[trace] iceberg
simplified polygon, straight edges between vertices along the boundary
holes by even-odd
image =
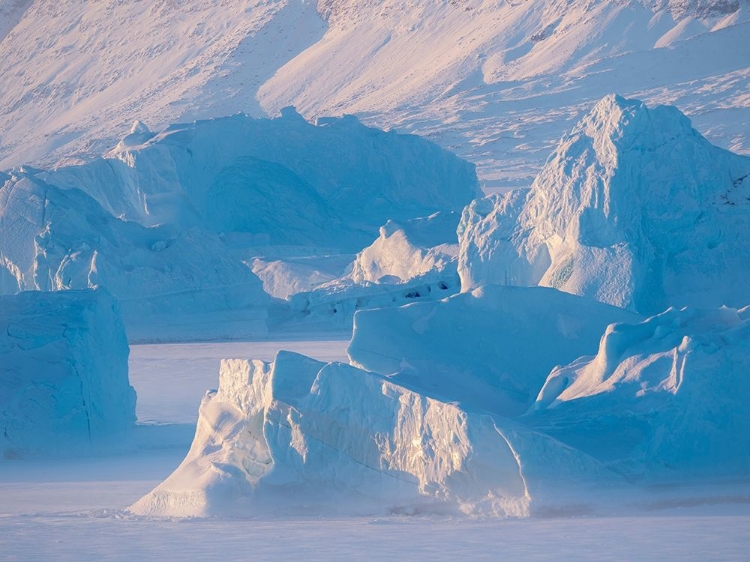
[[[314,321],[328,320],[339,326],[350,326],[357,311],[385,307],[395,307],[412,302],[440,300],[460,291],[460,283],[456,267],[458,250],[456,230],[460,216],[457,212],[439,212],[432,215],[399,222],[390,220],[380,228],[378,238],[355,256],[343,275],[319,284],[308,291],[300,291],[289,299],[294,316]]]
[[[750,159],[713,146],[690,126],[690,121],[673,106],[646,107],[643,103],[613,95],[605,97],[559,144],[529,190],[520,190],[476,201],[465,209],[459,229],[460,241],[459,272],[464,292],[487,283],[548,286],[650,315],[672,306],[742,306],[750,301],[750,287],[743,281],[750,273],[750,246],[745,235],[750,227]]]
[[[17,172],[0,188],[0,293],[10,294],[24,290],[54,291],[104,287],[120,301],[130,341],[161,341],[215,337],[236,338],[265,335],[268,299],[258,278],[239,260],[231,256],[224,243],[214,234],[204,230],[163,225],[149,228],[113,217],[88,195],[76,189],[59,189],[32,175]]]
[[[554,367],[595,352],[604,329],[613,322],[635,321],[640,317],[627,311],[588,299],[541,287],[486,286],[434,302],[420,302],[397,308],[360,311],[355,315],[354,330],[348,353],[352,364],[370,371],[382,373],[398,384],[429,396],[509,417],[522,415],[533,402],[547,375]]]
[[[0,456],[7,458],[46,455],[60,456],[116,447],[125,439],[135,424],[136,395],[128,380],[128,345],[117,302],[104,290],[58,292],[24,292],[9,296],[0,296]]]
[[[106,156],[84,165],[59,168],[41,175],[44,180],[60,187],[81,189],[96,199],[108,213],[149,226],[166,223],[204,228],[218,234],[243,236],[272,245],[317,246],[355,252],[370,244],[386,220],[406,220],[442,211],[459,211],[480,193],[473,165],[419,137],[365,127],[353,116],[322,119],[312,125],[289,107],[276,119],[255,119],[243,114],[173,126],[157,134],[135,131]]]
[[[568,365],[556,368],[549,376],[526,420],[530,426],[596,458],[631,479],[662,480],[745,477],[750,469],[750,425],[745,406],[750,398],[750,309],[671,309],[638,323],[615,324],[607,328],[596,355],[582,358]]]
[[[513,422],[462,410],[459,406],[427,398],[391,382],[382,376],[339,363],[324,364],[294,353],[280,352],[273,363],[249,360],[226,360],[221,363],[219,390],[208,392],[202,403],[195,438],[186,459],[163,483],[128,509],[134,514],[184,517],[224,515],[243,516],[271,513],[313,513],[365,514],[433,512],[502,517],[528,515],[533,508],[531,498],[557,500],[554,483],[577,482],[586,477],[610,478],[597,461]]]

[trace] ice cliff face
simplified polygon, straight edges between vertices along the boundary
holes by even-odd
[[[466,209],[459,229],[461,249],[459,268],[464,291],[483,283],[549,286],[645,313],[659,312],[669,305],[738,306],[750,300],[750,293],[740,280],[749,275],[750,249],[742,234],[750,224],[750,159],[714,147],[690,127],[690,122],[675,107],[648,108],[640,102],[609,95],[562,140],[529,191],[518,191],[475,202]]]
[[[605,462],[631,477],[685,479],[695,475],[712,477],[743,474],[750,470],[750,424],[744,405],[750,397],[750,356],[750,310],[725,308],[709,310],[673,308],[642,322],[612,325],[605,331],[596,357],[585,357],[564,367],[553,370],[539,395],[529,418],[532,426]]]
[[[135,392],[128,382],[128,345],[118,306],[113,298],[105,291],[68,291],[51,293],[39,292],[24,292],[16,295],[0,297],[0,455],[9,458],[30,455],[65,455],[76,454],[98,448],[115,448],[135,424]]]
[[[268,512],[299,512],[301,504],[308,513],[331,512],[358,514],[436,512],[506,517],[527,515],[533,507],[531,498],[544,489],[539,477],[550,466],[555,466],[555,483],[603,473],[598,463],[537,433],[507,421],[498,421],[485,414],[468,412],[455,405],[428,398],[394,384],[379,375],[334,362],[326,365],[298,355],[281,352],[271,364],[258,361],[232,360],[222,361],[218,391],[208,393],[202,402],[195,440],[183,464],[161,485],[129,508],[135,514],[168,516],[247,515]]]

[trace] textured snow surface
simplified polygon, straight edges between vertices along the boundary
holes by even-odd
[[[728,475],[746,475],[750,469],[750,422],[745,407],[750,397],[750,309],[678,310],[673,308],[640,323],[614,324],[607,329],[596,356],[582,358],[551,373],[534,406],[532,425],[634,477],[684,479],[698,476],[713,479]]]
[[[0,297],[0,453],[6,459],[37,455],[74,455],[104,447],[114,448],[129,432],[135,424],[135,392],[128,382],[128,344],[117,304],[107,292],[100,291],[23,292],[16,295]]]
[[[195,228],[183,229],[168,225],[146,228],[137,223],[120,220],[107,213],[93,198],[76,189],[59,189],[33,176],[19,172],[14,174],[0,189],[0,293],[12,294],[20,290],[52,291],[104,287],[120,300],[129,338],[133,340],[166,340],[217,337],[234,338],[265,335],[268,299],[258,278],[237,259],[231,257],[225,245],[215,234]]]
[[[79,188],[93,196],[109,213],[150,226],[167,222],[187,226],[198,226],[226,235],[228,242],[256,245],[281,245],[343,248],[355,252],[373,241],[380,226],[390,219],[402,220],[442,211],[459,211],[479,193],[474,166],[416,136],[389,133],[362,126],[355,117],[321,120],[317,126],[307,122],[290,108],[275,119],[256,119],[243,115],[172,126],[157,135],[134,132],[107,156],[86,165],[61,168],[42,175],[46,181],[58,186]]]
[[[233,0],[217,3],[158,0],[146,6],[126,2],[66,0],[56,2],[4,0],[0,30],[0,168],[29,163],[47,165],[74,155],[95,157],[126,133],[136,118],[157,129],[170,123],[245,112],[258,116],[295,104],[306,117],[355,113],[371,124],[427,136],[478,165],[482,180],[490,187],[529,185],[558,137],[608,92],[617,91],[655,103],[676,103],[694,119],[698,129],[719,145],[741,152],[748,152],[748,12],[746,0],[612,2],[573,0],[542,0],[531,2],[400,0],[369,2],[362,0],[282,0],[271,2]]]
[[[714,147],[691,127],[689,120],[672,106],[646,107],[643,103],[612,95],[604,98],[568,135],[564,136],[530,189],[519,190],[473,202],[465,211],[459,228],[461,249],[459,265],[463,291],[487,283],[549,286],[648,314],[658,313],[670,305],[743,306],[750,302],[750,288],[744,281],[750,274],[750,246],[745,235],[750,227],[750,159]]]

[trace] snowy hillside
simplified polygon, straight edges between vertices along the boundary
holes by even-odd
[[[294,104],[307,118],[356,112],[369,124],[425,135],[478,165],[480,177],[488,188],[531,183],[556,139],[602,96],[615,90],[654,103],[675,103],[693,118],[698,129],[719,146],[747,153],[748,91],[749,10],[745,0],[699,0],[623,1],[546,0],[510,3],[493,0],[388,0],[374,3],[361,0],[285,0],[266,2],[235,0],[214,5],[192,0],[178,4],[162,0],[147,5],[109,1],[92,4],[77,0],[58,2],[3,0],[0,7],[12,15],[5,24],[12,29],[0,43],[0,169],[26,163],[50,164],[74,156],[94,157],[114,144],[137,118],[157,129],[174,122],[246,112],[256,116]]]
[[[463,291],[488,283],[549,286],[648,314],[661,313],[668,305],[719,306],[742,306],[750,301],[750,292],[744,280],[750,275],[750,244],[745,236],[750,226],[750,159],[717,148],[700,136],[676,108],[663,106],[649,108],[637,101],[608,95],[561,141],[530,189],[476,201],[465,210],[461,225],[459,269]]]

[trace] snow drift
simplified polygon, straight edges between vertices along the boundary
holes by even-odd
[[[26,292],[0,298],[0,454],[7,458],[43,454],[64,455],[89,450],[93,447],[111,447],[117,444],[135,424],[135,392],[128,382],[128,344],[117,304],[107,292],[100,291]]]
[[[28,173],[16,172],[0,187],[0,295],[26,290],[53,291],[105,287],[120,300],[129,338],[133,340],[165,340],[216,337],[235,338],[265,334],[268,298],[256,276],[238,260],[231,256],[223,243],[215,234],[197,229],[182,229],[167,225],[149,228],[112,217],[93,199],[79,190],[57,188]]]
[[[409,513],[429,511],[499,516],[523,516],[529,514],[537,497],[556,497],[554,484],[604,473],[597,462],[542,435],[507,421],[498,421],[486,415],[466,412],[457,406],[424,397],[392,383],[381,376],[338,363],[325,364],[292,353],[280,352],[272,364],[245,360],[223,360],[218,391],[209,392],[202,403],[195,439],[186,459],[167,480],[128,509],[135,514],[169,516],[250,515],[267,512],[376,514],[381,513]]]
[[[594,352],[604,329],[612,322],[634,321],[638,316],[617,308],[550,289],[500,286],[486,286],[442,301],[417,303],[399,308],[362,311],[356,314],[354,332],[348,351],[352,363],[365,369],[387,375],[396,383],[438,399],[459,403],[466,408],[478,408],[505,416],[519,416],[532,404],[548,373],[553,367]]]
[[[277,119],[254,119],[245,115],[172,126],[156,136],[141,130],[130,135],[108,156],[86,165],[62,168],[44,175],[44,180],[61,187],[78,188],[90,194],[111,214],[149,226],[166,223],[207,229],[252,246],[265,245],[317,246],[355,252],[372,242],[380,226],[389,219],[404,220],[443,211],[459,211],[480,192],[473,166],[420,137],[385,132],[365,127],[354,117],[320,120],[317,125],[310,124],[289,107]]]
[[[584,357],[551,373],[527,420],[533,427],[599,459],[631,478],[670,479],[745,477],[750,469],[750,422],[746,410],[750,394],[750,309],[671,309],[639,323],[614,324],[607,329],[595,357]]]
[[[674,107],[647,108],[643,103],[608,95],[561,141],[531,188],[476,201],[465,210],[459,230],[461,250],[458,265],[464,291],[486,283],[549,286],[648,314],[658,313],[669,305],[741,306],[750,301],[750,287],[744,281],[750,274],[750,246],[745,235],[750,227],[750,159],[714,147],[691,127],[689,120]]]

